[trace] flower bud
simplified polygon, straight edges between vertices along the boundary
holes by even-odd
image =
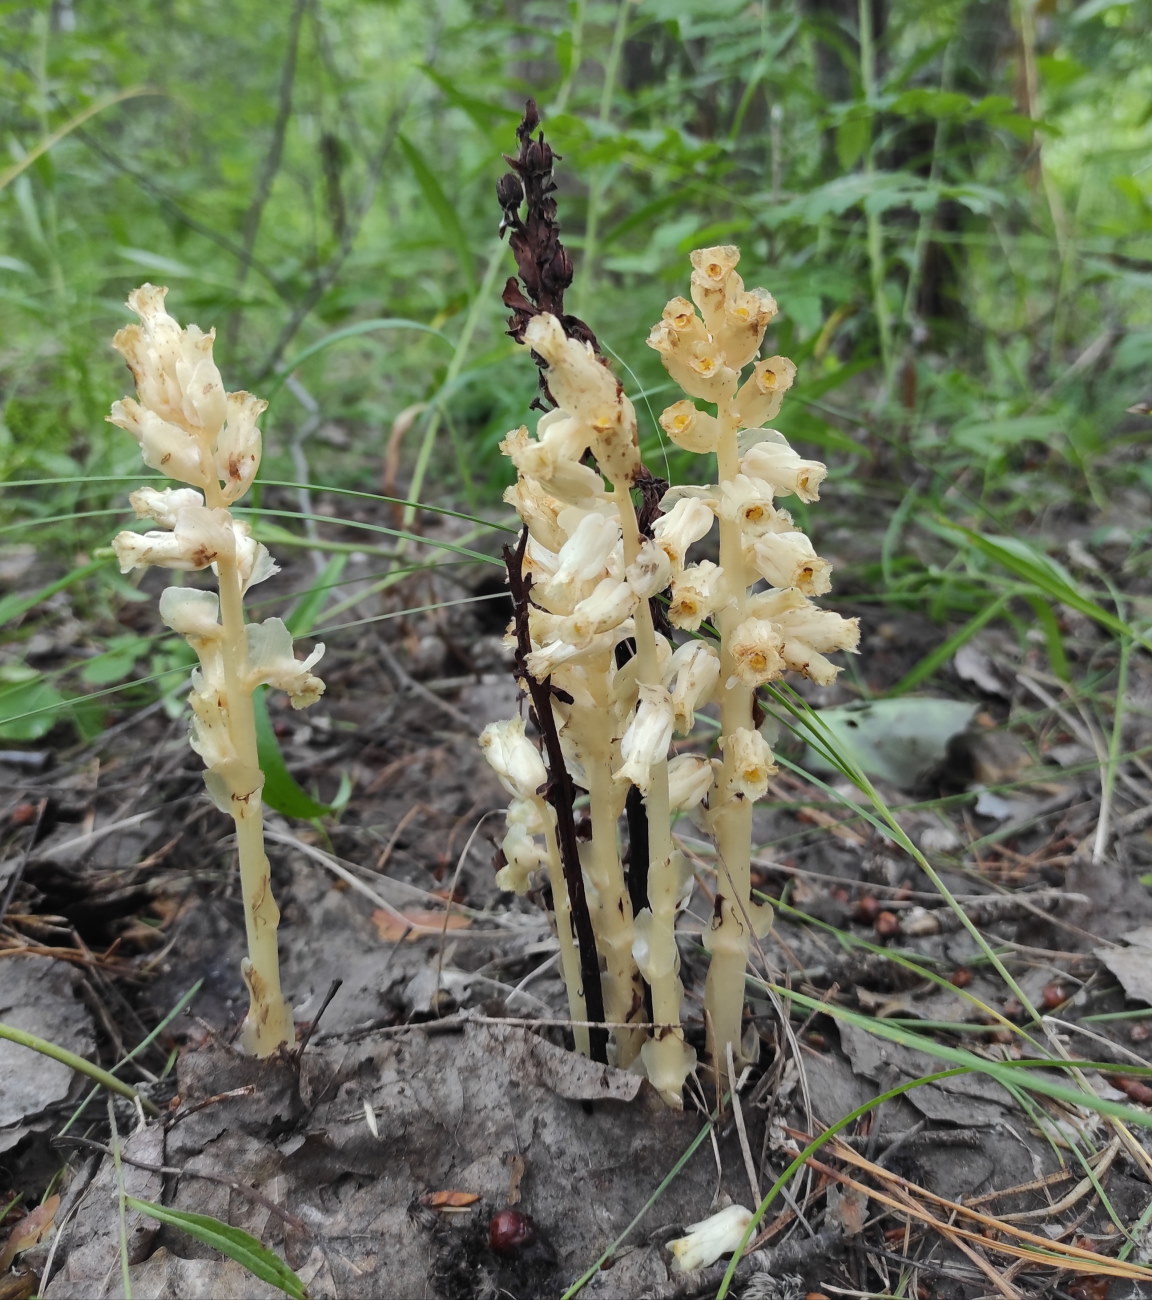
[[[129,496],[129,500],[137,517],[150,519],[169,529],[174,528],[180,510],[189,507],[204,507],[203,493],[191,488],[159,489],[146,486],[133,491]]]
[[[623,764],[612,776],[617,780],[627,780],[647,795],[651,782],[651,767],[666,760],[672,733],[674,718],[672,703],[668,692],[664,687],[639,684],[638,689],[639,703],[621,741],[620,750]]]
[[[666,553],[652,539],[647,539],[642,543],[636,558],[628,567],[625,574],[626,581],[641,600],[649,599],[667,588],[672,579],[672,566]]]
[[[696,807],[708,796],[713,784],[713,771],[711,762],[704,756],[696,754],[681,754],[669,761],[668,773],[670,810],[674,814],[686,812]]]
[[[529,321],[524,332],[524,344],[543,357],[548,364],[548,386],[559,407],[575,414],[616,403],[619,390],[618,382],[609,369],[597,359],[589,344],[567,337],[559,320],[551,314],[541,312]]]
[[[673,1256],[672,1271],[679,1273],[688,1272],[708,1267],[723,1255],[732,1253],[738,1248],[753,1217],[752,1212],[739,1205],[731,1205],[706,1219],[688,1226],[688,1234],[667,1244]]]
[[[479,738],[479,743],[487,761],[506,790],[511,794],[523,799],[533,799],[548,778],[543,759],[535,745],[527,738],[523,718],[515,717],[506,721],[492,723],[485,727]]]
[[[709,701],[720,673],[720,659],[714,647],[705,641],[695,640],[684,643],[674,652],[669,667],[673,680],[671,695],[675,719],[675,732],[686,736],[692,731],[696,709]]]
[[[201,640],[218,640],[223,634],[223,629],[219,622],[219,599],[215,592],[187,587],[169,587],[162,592],[159,602],[159,611],[162,621],[175,632],[190,639]]]
[[[573,531],[558,552],[558,563],[549,585],[558,588],[579,589],[594,581],[600,582],[615,550],[620,546],[620,527],[618,516],[589,512],[581,515]],[[565,512],[564,524],[572,518]]]

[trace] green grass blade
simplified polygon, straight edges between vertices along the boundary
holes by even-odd
[[[70,1051],[27,1031],[0,1022],[0,1038],[45,1055],[92,1079],[108,1090],[137,1102],[152,1116],[159,1116],[160,1112],[148,1099],[141,1096],[131,1087],[102,1068]]]
[[[452,202],[437,178],[427,165],[421,153],[403,134],[399,134],[397,140],[428,206],[438,219],[446,242],[455,252],[460,270],[465,278],[470,297],[476,293],[478,283],[473,255],[465,232]]]
[[[308,1300],[308,1294],[300,1278],[278,1256],[250,1234],[210,1216],[173,1209],[133,1197],[126,1197],[126,1202],[129,1208],[153,1218],[159,1222],[177,1228],[240,1264],[255,1277],[277,1288],[295,1300]]]

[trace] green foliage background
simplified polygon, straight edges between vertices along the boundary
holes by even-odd
[[[1057,554],[1065,528],[1120,543],[1120,571],[1146,571],[1147,419],[1128,410],[1150,395],[1152,230],[1152,70],[1146,56],[1147,3],[953,0],[926,6],[903,0],[750,0],[475,0],[328,0],[2,4],[0,140],[0,469],[7,540],[29,539],[77,565],[116,527],[124,486],[103,476],[139,473],[131,441],[102,421],[127,379],[109,345],[128,289],[145,278],[169,285],[175,315],[219,330],[217,354],[227,382],[268,396],[265,476],[372,490],[397,417],[415,420],[403,439],[415,496],[494,517],[506,474],[495,444],[525,417],[535,377],[505,336],[499,290],[513,266],[498,236],[494,186],[527,95],[536,97],[561,164],[559,210],[578,268],[571,303],[629,368],[629,386],[658,413],[663,376],[642,340],[666,298],[685,284],[687,251],[704,243],[738,242],[746,281],[770,288],[783,308],[773,347],[798,361],[801,377],[778,423],[787,436],[833,463],[831,500],[849,522],[863,511],[884,536],[851,560],[861,598],[963,621],[1016,593],[991,560],[945,525],[1020,539]],[[661,465],[653,419],[644,437]]]

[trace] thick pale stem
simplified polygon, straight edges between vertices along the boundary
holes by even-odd
[[[650,787],[645,799],[649,831],[648,901],[652,917],[649,947],[653,955],[649,984],[652,993],[653,1037],[641,1050],[649,1079],[670,1105],[682,1106],[682,1086],[696,1059],[685,1041],[681,1022],[682,984],[679,977],[679,958],[675,937],[676,909],[680,884],[672,838],[667,759],[651,765]],[[635,613],[637,683],[660,686],[662,676],[651,612],[646,601],[640,601]],[[631,564],[638,555],[642,540],[635,510],[627,484],[614,486],[614,497],[621,521],[625,565]]]
[[[705,988],[705,1012],[713,1067],[722,1072],[729,1043],[738,1068],[742,1061],[741,1030],[747,962],[751,944],[750,874],[752,803],[738,788],[733,746],[727,743],[717,784],[713,823],[718,857],[717,894],[710,931],[704,938],[711,960]],[[739,521],[721,516],[719,520],[720,563],[724,571],[729,598],[719,617],[722,695],[721,712],[722,740],[731,737],[737,730],[753,728],[753,689],[738,681],[724,687],[736,672],[731,649],[733,634],[743,617],[747,591]],[[719,405],[721,425],[718,452],[718,479],[721,487],[739,473],[738,422],[725,403]]]
[[[270,866],[264,848],[262,788],[252,696],[246,684],[247,648],[241,581],[234,555],[220,555],[217,563],[223,636],[221,648],[226,694],[226,712],[232,743],[239,761],[236,772],[227,774],[236,831],[248,954],[240,967],[250,995],[250,1007],[242,1032],[242,1043],[256,1056],[264,1057],[295,1041],[292,1013],[281,992],[277,942],[280,914],[272,894]]]
[[[552,894],[557,936],[559,944],[562,974],[568,998],[570,1018],[573,1022],[574,1047],[583,1056],[590,1055],[590,1032],[587,1024],[588,1016],[584,994],[581,964],[573,929],[572,914],[552,809],[543,799],[538,797],[535,801],[540,815],[545,825],[545,841],[548,853],[548,873]]]
[[[606,1019],[618,1026],[613,1031],[617,1065],[625,1069],[639,1055],[644,1031],[619,1028],[641,1017],[643,1000],[638,971],[633,956],[633,915],[620,856],[613,769],[614,757],[613,716],[605,689],[591,708],[572,706],[566,727],[583,755],[589,786],[591,841],[582,848],[582,860],[592,889],[590,898],[597,944],[604,966],[602,981]],[[605,687],[610,677],[607,663],[600,674],[590,673],[588,682],[593,689]]]

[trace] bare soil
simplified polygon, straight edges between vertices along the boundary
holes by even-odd
[[[123,715],[110,704],[100,738],[78,747],[65,728],[1,761],[0,1016],[110,1066],[132,1050],[193,985],[193,1001],[120,1074],[163,1112],[146,1125],[132,1103],[99,1097],[60,1135],[91,1083],[14,1045],[0,1042],[0,1206],[13,1226],[51,1189],[62,1197],[50,1232],[0,1277],[0,1298],[123,1296],[119,1177],[128,1196],[215,1217],[254,1235],[295,1269],[313,1297],[556,1298],[609,1252],[583,1294],[603,1300],[714,1295],[724,1264],[697,1275],[672,1274],[665,1242],[730,1200],[753,1208],[808,1138],[888,1088],[944,1068],[939,1060],[857,1024],[754,993],[749,1012],[761,1039],[760,1062],[717,1123],[715,1084],[702,1077],[682,1113],[669,1112],[639,1079],[572,1054],[549,924],[539,901],[497,892],[490,859],[504,797],[477,754],[475,732],[516,705],[500,664],[501,605],[490,602],[371,623],[335,639],[322,666],[329,692],[307,715],[269,704],[289,769],[322,800],[350,781],[349,805],[321,828],[269,816],[284,982],[306,1042],[284,1059],[255,1063],[230,1046],[242,1013],[243,924],[225,828],[207,801],[183,723],[158,705]],[[1040,1099],[1030,1114],[996,1082],[971,1074],[916,1088],[854,1122],[770,1206],[761,1254],[742,1266],[737,1291],[752,1300],[806,1295],[1045,1296],[1114,1300],[1152,1294],[1146,1282],[1021,1263],[994,1233],[972,1243],[946,1203],[959,1202],[1051,1241],[1149,1262],[1147,1129],[1122,1137],[1083,1110]],[[1020,682],[1049,680],[1012,642],[990,633],[946,673],[946,689],[983,709],[980,721],[913,790],[885,789],[908,831],[998,950],[1066,1053],[1111,1064],[1093,1076],[1104,1095],[1145,1107],[1152,1095],[1125,1072],[1147,1059],[1152,973],[1148,889],[1139,882],[1152,860],[1142,767],[1120,782],[1101,845],[1098,771],[1073,702],[1049,707]],[[1023,1011],[919,868],[831,791],[783,770],[758,817],[758,887],[782,904],[776,929],[755,960],[758,975],[884,1025],[936,1023],[938,1041],[1010,1060],[1021,1048],[996,1017],[1022,1024]],[[187,1234],[129,1209],[124,1223],[131,1294],[140,1297],[263,1296],[279,1292]],[[877,621],[865,609],[868,687],[881,693],[944,634],[917,616]],[[491,574],[480,569],[379,594],[364,579],[363,619],[491,589]],[[700,892],[684,922],[681,945],[690,1035],[701,1049],[702,923],[708,912],[708,863],[701,857]],[[1069,613],[1072,656],[1106,669],[1107,644]],[[529,1217],[528,1241],[493,1249],[492,1216],[509,1209]],[[977,802],[997,763],[1007,805]],[[1152,695],[1147,665],[1134,664],[1128,688],[1137,700]],[[1066,1146],[1073,1129],[1092,1160],[1091,1178]],[[121,1174],[106,1154],[114,1126],[124,1144]],[[1086,1016],[1143,1009],[1144,1018],[1084,1023]],[[929,981],[889,952],[894,949],[937,974]],[[1140,1222],[1142,1235],[1128,1244],[1118,1226]]]

